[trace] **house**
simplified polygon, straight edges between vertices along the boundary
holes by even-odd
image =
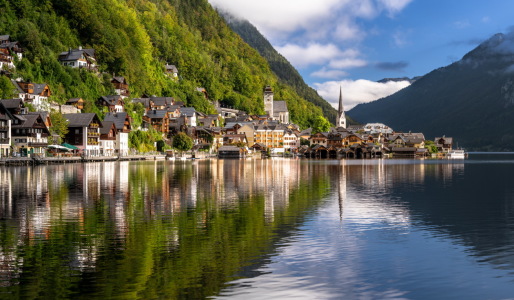
[[[195,90],[197,92],[202,93],[205,99],[209,99],[207,91],[204,87],[196,87]]]
[[[227,145],[228,146],[221,146],[218,150],[218,157],[221,158],[239,158],[244,157],[245,153],[243,149],[239,147]]]
[[[123,112],[124,110],[124,101],[122,96],[118,95],[112,95],[108,96],[103,96],[99,98],[97,102],[98,106],[104,107],[104,110],[111,113],[114,112]]]
[[[15,67],[14,62],[16,56],[18,60],[21,60],[23,56],[23,50],[19,46],[18,41],[11,41],[10,36],[8,35],[0,35],[0,70],[5,68],[10,69],[14,69]]]
[[[121,96],[124,99],[130,96],[129,87],[124,77],[118,76],[120,77],[113,77],[111,81],[112,85],[113,84],[115,91],[116,94]]]
[[[186,119],[186,125],[189,126],[193,127],[197,126],[197,117],[198,113],[196,112],[195,108],[191,107],[181,107],[180,110],[181,116],[185,117]]]
[[[8,110],[12,115],[26,113],[28,110],[24,105],[23,101],[20,97],[15,99],[8,99],[0,100],[0,102],[6,110]]]
[[[75,107],[80,110],[82,110],[84,107],[84,100],[81,98],[72,98],[65,102],[66,105],[71,105]]]
[[[293,130],[289,129],[284,132],[283,140],[284,140],[283,144],[285,149],[291,151],[296,151],[300,146],[300,140],[296,133]]]
[[[21,156],[44,155],[46,148],[48,145],[49,128],[46,126],[45,121],[40,114],[20,114],[18,115],[13,115],[13,119],[11,125],[11,137],[15,152],[20,153]]]
[[[100,130],[100,154],[104,156],[111,156],[115,155],[116,151],[116,147],[117,131],[114,122],[110,121],[103,121]]]
[[[129,154],[129,134],[132,129],[132,120],[129,115],[125,112],[121,112],[117,113],[107,113],[104,119],[104,122],[113,122],[116,130],[117,131],[115,147],[115,153],[120,156],[125,156]]]
[[[96,156],[100,155],[100,135],[101,121],[95,113],[82,113],[78,114],[64,114],[63,116],[68,122],[68,132],[64,138],[65,142],[78,148],[84,156]]]
[[[284,144],[284,136],[287,129],[288,128],[281,124],[275,125],[265,125],[259,124],[261,125],[254,126],[254,142],[257,143],[262,144],[269,148],[276,153],[281,153],[285,151]]]
[[[453,139],[452,137],[448,137],[442,136],[444,137],[436,137],[434,141],[438,151],[447,153],[451,151],[453,146]]]
[[[316,145],[320,145],[326,147],[328,146],[328,133],[319,133],[319,132],[310,136],[309,140],[310,142],[311,147],[313,147]]]
[[[95,49],[83,49],[81,46],[77,49],[71,49],[71,48],[67,51],[61,52],[58,58],[59,61],[62,65],[67,66],[74,68],[84,68],[91,71],[97,71],[97,64],[95,54]]]
[[[159,132],[166,134],[169,132],[169,120],[168,115],[166,110],[149,110],[143,117],[143,123],[144,128],[148,129],[152,128]]]
[[[150,109],[164,110],[165,109],[169,106],[174,104],[174,98],[172,97],[157,97],[154,96],[150,97]]]
[[[8,156],[10,154],[11,136],[11,123],[13,119],[14,121],[14,116],[10,112],[2,103],[4,101],[0,101],[0,158]]]
[[[52,95],[49,86],[45,83],[38,84],[34,83],[11,80],[15,88],[19,98],[21,98],[24,102],[29,104],[33,106],[37,110],[49,110],[49,106],[48,98]]]
[[[225,134],[223,137],[223,145],[234,145],[238,144],[239,145],[243,145],[248,146],[248,141],[245,134]]]
[[[174,65],[166,64],[165,67],[165,74],[174,79],[178,79],[178,70],[176,66]]]
[[[381,123],[366,123],[363,128],[364,132],[368,133],[369,134],[381,133],[384,134],[391,134],[393,133],[393,129],[386,125]]]

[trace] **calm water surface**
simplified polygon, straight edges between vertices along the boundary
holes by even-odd
[[[193,299],[213,298],[248,299],[514,299],[514,154],[495,155],[475,154],[466,160],[301,160],[295,159],[120,162],[23,167],[0,167],[0,299]]]

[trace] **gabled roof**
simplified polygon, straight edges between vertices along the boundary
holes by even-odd
[[[5,41],[10,41],[10,35],[0,35],[0,42]]]
[[[19,98],[15,98],[17,99],[8,99],[0,100],[0,101],[5,108],[8,109],[13,109],[25,107],[23,105],[23,100]]]
[[[165,66],[166,71],[176,73],[178,73],[178,70],[176,66],[175,65],[171,65],[167,64]]]
[[[79,100],[85,101],[81,98],[72,98],[67,101],[65,102],[68,103],[76,103],[81,101]]]
[[[150,97],[150,99],[153,103],[154,106],[165,106],[169,104],[173,104],[174,100],[174,98],[172,97],[157,97],[154,96]]]
[[[128,116],[129,115],[125,112],[117,112],[115,113],[108,113],[105,115],[104,122],[106,121],[113,122],[117,130],[123,130],[124,128],[125,122]]]
[[[95,50],[93,49],[84,49],[78,48],[80,49],[71,49],[67,51],[61,52],[59,56],[59,61],[75,61],[81,58],[82,54],[88,57],[95,58]]]
[[[274,113],[283,112],[288,112],[288,110],[287,106],[286,101],[273,101],[273,111]]]
[[[110,95],[108,96],[102,96],[100,99],[100,101],[103,101],[109,105],[118,105],[117,101],[123,101],[123,98],[119,95]]]
[[[102,127],[100,129],[100,134],[105,135],[109,134],[110,131],[113,127],[114,126],[116,130],[116,128],[114,122],[110,121],[105,121],[105,119],[102,123]]]
[[[32,128],[37,122],[39,118],[40,122],[44,124],[44,122],[42,118],[39,114],[33,114],[29,115],[14,115],[14,117],[20,120],[20,124],[11,124],[12,128]]]
[[[167,113],[167,111],[165,110],[151,110],[146,113],[146,117],[150,118],[151,119],[161,119],[166,117]]]
[[[181,115],[187,116],[188,117],[192,117],[194,116],[196,112],[195,108],[191,107],[181,107],[180,110]]]
[[[125,78],[121,76],[117,76],[119,77],[113,77],[111,81],[111,82],[115,82],[120,83],[127,84]]]
[[[86,127],[88,126],[97,118],[95,113],[73,113],[71,114],[63,114],[63,117],[68,120],[68,127]]]

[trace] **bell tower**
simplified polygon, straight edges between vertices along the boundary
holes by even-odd
[[[270,86],[266,86],[264,89],[264,107],[265,113],[269,115],[272,119],[273,117],[273,95],[274,95],[272,90]]]
[[[341,85],[340,87],[339,103],[338,114],[337,127],[339,127],[346,128],[346,119],[343,105],[342,90]]]

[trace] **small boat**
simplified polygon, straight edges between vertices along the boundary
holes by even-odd
[[[464,159],[466,156],[466,154],[464,150],[460,149],[454,149],[456,150],[451,150],[448,154],[448,158],[455,159]]]

